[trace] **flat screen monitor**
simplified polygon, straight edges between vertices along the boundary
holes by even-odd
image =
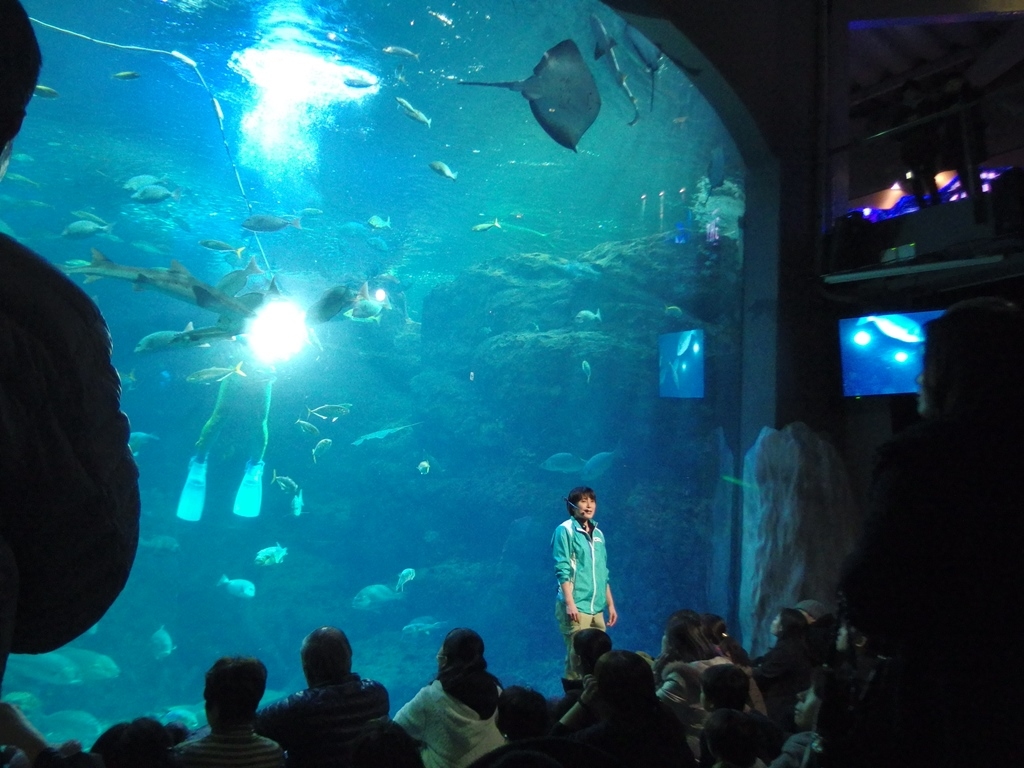
[[[922,372],[925,334],[924,323],[940,316],[943,310],[871,315],[839,320],[839,335],[844,396],[864,396],[912,393],[917,391],[916,377]]]
[[[704,398],[704,331],[699,329],[693,329],[660,335],[658,339],[659,353],[659,393],[661,397],[676,398]]]

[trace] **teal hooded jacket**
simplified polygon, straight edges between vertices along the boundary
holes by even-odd
[[[567,581],[573,582],[573,599],[579,611],[589,614],[598,614],[607,608],[606,589],[609,583],[606,548],[604,535],[593,521],[592,535],[588,535],[575,519],[571,517],[556,527],[552,540],[552,545],[557,582],[559,586],[558,599],[564,601],[561,585]]]

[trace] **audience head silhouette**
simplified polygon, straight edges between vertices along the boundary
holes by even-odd
[[[326,626],[317,629],[307,635],[302,644],[300,654],[303,672],[309,687],[333,684],[343,681],[351,672],[352,648],[346,635],[340,629]]]

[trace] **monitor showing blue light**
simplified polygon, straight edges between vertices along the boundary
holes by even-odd
[[[682,398],[704,398],[704,334],[702,330],[694,329],[660,335],[658,340],[659,352],[659,393],[661,397]]]
[[[935,310],[895,314],[880,314],[839,320],[840,348],[844,396],[886,395],[912,393],[917,391],[916,377],[922,372],[925,334],[924,327],[927,322],[940,316],[944,310]]]

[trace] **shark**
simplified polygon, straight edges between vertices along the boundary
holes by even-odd
[[[84,275],[86,284],[104,278],[119,279],[132,283],[135,291],[153,290],[174,298],[223,315],[240,318],[253,317],[254,311],[247,304],[201,281],[193,275],[178,260],[171,260],[170,268],[148,268],[128,266],[115,263],[93,247],[90,264],[64,267],[65,272],[71,275]]]

